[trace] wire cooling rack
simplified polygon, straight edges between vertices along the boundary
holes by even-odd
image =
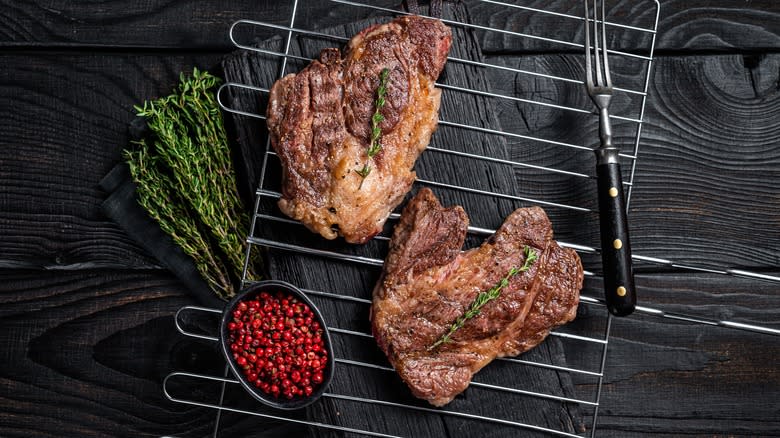
[[[564,394],[554,390],[538,391],[483,379],[484,371],[475,376],[469,390],[493,391],[505,398],[506,403],[531,403],[538,400],[578,406],[584,431],[576,427],[533,424],[521,417],[505,418],[453,406],[437,409],[403,400],[383,399],[367,394],[347,394],[335,383],[324,397],[345,404],[345,409],[360,409],[364,406],[398,409],[421,415],[442,416],[553,436],[596,436],[600,397],[612,319],[600,298],[599,289],[583,291],[580,313],[576,321],[550,334],[564,345],[567,354],[565,363],[553,363],[524,355],[496,360],[499,366],[530,367],[567,375],[588,389],[586,393]],[[629,146],[623,141],[621,155],[627,199],[631,197],[652,65],[660,7],[656,0],[640,0],[613,6],[607,15],[607,28],[619,35],[608,44],[616,85],[616,101],[612,117],[617,132],[630,139]],[[262,111],[234,107],[224,96],[233,93],[253,93],[266,98],[273,81],[306,65],[316,54],[291,50],[298,38],[319,42],[321,47],[341,46],[349,37],[327,32],[304,0],[287,2],[290,12],[289,21],[285,24],[238,20],[230,29],[230,39],[237,48],[278,63],[278,75],[265,83],[225,83],[218,96],[223,109],[240,117],[265,120]],[[280,254],[288,254],[360,267],[381,267],[389,234],[388,230],[374,239],[376,246],[365,251],[351,246],[302,244],[296,236],[309,233],[298,223],[283,216],[273,206],[281,195],[278,189],[278,159],[266,141],[246,259],[248,263],[252,251],[261,248]],[[405,436],[403,425],[385,430],[351,425],[346,420],[313,418],[265,409],[255,403],[241,403],[227,393],[240,385],[227,371],[221,375],[174,371],[166,377],[163,387],[166,396],[174,402],[216,409],[215,438],[220,432],[221,417],[226,413],[258,417],[350,434],[385,437]],[[493,0],[469,1],[469,7],[495,8],[495,15],[508,14],[525,23],[523,32],[514,30],[510,21],[503,27],[482,23],[441,20],[451,27],[472,32],[481,43],[507,39],[530,52],[546,50],[584,53],[581,31],[584,23],[580,9],[555,10]],[[436,84],[445,93],[465,93],[489,99],[499,105],[521,106],[540,111],[558,111],[578,117],[594,128],[593,144],[579,144],[545,131],[541,133],[506,130],[441,116],[438,129],[453,129],[500,137],[509,142],[535,144],[567,151],[583,163],[582,169],[592,168],[592,150],[597,140],[597,119],[590,106],[569,102],[552,102],[532,96],[464,87],[444,81]],[[438,145],[435,139],[424,154],[448,154],[457,158],[549,176],[586,181],[594,179],[588,171],[533,160],[482,155]],[[569,87],[584,96],[582,73],[576,69],[569,75],[552,72],[533,63],[510,64],[451,56],[447,61],[531,81],[548,81],[552,87]],[[498,193],[471,185],[426,178],[422,171],[415,184],[509,201],[518,206],[537,204],[549,209],[587,214],[595,213],[593,208],[529,193]],[[358,318],[367,318],[372,283],[361,293],[342,293],[332,280],[324,279],[317,287],[303,289],[311,298],[354,307]],[[210,321],[222,310],[188,306],[176,313],[176,326],[182,334],[216,343],[216,323],[212,330],[199,328],[210,323],[192,323],[196,320]],[[390,2],[330,0],[329,20],[347,10],[350,17],[361,15],[390,17],[406,13]],[[684,321],[780,335],[778,330],[735,322],[671,313],[653,307],[637,306],[637,312]],[[735,269],[716,269],[679,264],[675,261],[633,254],[634,261],[703,272],[760,279],[780,283],[777,277]],[[333,351],[338,366],[364,369],[379,375],[395,372],[386,362],[355,357],[346,351]],[[576,250],[584,259],[587,278],[598,278],[599,248],[573,239],[558,243]],[[373,340],[366,328],[353,328],[325,313],[331,332],[338,337]],[[478,240],[493,233],[493,228],[476,223],[468,228],[471,236]],[[548,22],[569,23],[566,32],[543,26]],[[258,38],[277,42],[275,47],[256,44]],[[619,45],[625,40],[639,42],[624,49]],[[398,219],[398,213],[391,214],[390,224]],[[643,19],[635,18],[636,11],[642,11]],[[287,232],[270,232],[280,226]],[[311,1],[322,8],[323,0]],[[621,75],[621,69],[632,73]]]

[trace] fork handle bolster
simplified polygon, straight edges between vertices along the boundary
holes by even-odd
[[[617,316],[626,316],[634,311],[636,303],[636,294],[634,282],[626,209],[626,204],[622,184],[620,165],[617,161],[617,153],[607,151],[600,154],[597,149],[598,158],[597,173],[602,260],[603,264],[605,295],[607,306],[610,312]]]
[[[612,95],[597,95],[597,98],[605,98],[604,103],[599,104],[600,122],[600,130],[599,128],[601,145],[600,151],[608,151],[607,155],[617,157],[617,149],[612,146],[612,130],[610,121],[608,107],[609,109],[609,100]]]

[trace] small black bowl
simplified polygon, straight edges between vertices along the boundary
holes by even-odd
[[[278,409],[289,410],[299,409],[307,406],[318,400],[327,389],[334,374],[334,366],[335,362],[333,357],[332,342],[328,328],[320,312],[311,300],[300,290],[291,284],[282,281],[266,280],[251,284],[233,297],[226,305],[223,312],[220,325],[220,343],[223,354],[233,373],[245,390],[259,401],[267,405]],[[240,301],[250,300],[263,291],[274,293],[281,291],[286,294],[290,294],[308,305],[311,309],[316,319],[323,329],[323,338],[328,354],[328,360],[324,372],[323,381],[310,396],[297,396],[291,399],[281,397],[276,398],[272,395],[264,393],[261,389],[256,387],[248,381],[235,361],[229,347],[229,335],[228,324],[232,321],[233,311]]]

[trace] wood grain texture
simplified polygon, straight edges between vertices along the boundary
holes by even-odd
[[[780,396],[780,371],[776,365],[780,347],[776,337],[716,327],[665,320],[650,316],[639,316],[614,320],[599,423],[600,435],[610,437],[645,437],[780,436],[780,409],[776,402]],[[638,280],[644,287],[645,294],[667,310],[690,314],[704,313],[712,317],[735,320],[778,328],[779,304],[776,285],[750,281],[738,289],[755,292],[733,293],[732,284],[725,283],[715,276],[697,274],[641,276]]]
[[[93,270],[68,272],[5,270],[0,273],[0,342],[3,346],[0,368],[1,393],[0,398],[0,435],[6,437],[41,436],[156,436],[181,432],[207,433],[208,421],[214,420],[210,411],[172,403],[164,398],[161,389],[162,379],[173,366],[209,369],[220,359],[176,335],[171,314],[189,301],[186,293],[168,274],[149,271],[122,271]]]
[[[123,2],[23,2],[0,0],[0,267],[0,436],[171,436],[212,437],[216,411],[167,401],[161,392],[162,378],[173,369],[220,374],[224,363],[212,343],[194,342],[175,333],[171,315],[191,300],[187,291],[98,211],[103,195],[96,184],[119,157],[135,103],[168,92],[183,69],[212,67],[232,49],[226,33],[234,19],[249,18],[287,25],[290,2],[152,0],[128,5]],[[635,253],[698,265],[746,268],[780,276],[780,204],[779,60],[780,4],[773,0],[662,0],[657,48],[629,218]],[[780,437],[778,337],[636,314],[613,322],[597,437]],[[671,312],[780,328],[778,284],[721,275],[693,274],[652,264],[637,264],[641,304]],[[510,137],[504,140],[512,158],[579,174],[550,174],[531,167],[514,168],[518,193],[590,208],[594,206],[591,152]],[[596,141],[596,117],[502,99],[493,103],[503,129],[591,147]],[[580,49],[529,44],[477,33],[488,61],[578,79],[582,73]],[[546,103],[562,103],[587,110],[590,104],[580,85],[491,70],[475,85]],[[472,21],[581,42],[581,24],[569,18],[541,19],[524,12],[468,1]],[[381,407],[386,425],[399,433],[418,436],[510,434],[516,429],[465,421],[431,421],[422,433],[423,416]],[[327,263],[315,258],[286,273],[312,288],[371,283],[379,273],[377,267],[311,272]],[[241,414],[224,413],[219,436],[286,437],[320,433]],[[297,25],[321,29],[351,22],[370,13],[317,0],[301,0]],[[550,207],[559,239],[590,245],[598,241],[594,214]],[[367,331],[364,304],[337,305],[327,298],[316,298],[340,326]],[[603,308],[582,305],[577,320],[562,331],[597,334],[604,329]],[[635,25],[646,26],[653,8],[634,7],[633,0],[610,1],[610,15]],[[382,360],[371,340],[339,336],[338,349],[356,360]],[[342,376],[359,376],[370,394],[404,387],[388,373],[352,371]],[[562,340],[570,366],[592,369],[600,360],[599,351]],[[643,83],[641,64],[614,59],[616,83],[632,87]],[[626,30],[611,29],[609,46],[628,51],[648,42]],[[594,378],[561,373],[562,386],[574,385],[574,397],[593,394]],[[579,2],[534,0],[522,3],[579,15]],[[617,94],[615,113],[635,118],[636,96]],[[227,399],[239,407],[257,409],[242,392],[227,388]],[[191,395],[209,403],[217,400],[218,388],[201,385]],[[631,122],[617,122],[620,145],[630,144]],[[329,413],[349,413],[354,404],[341,401],[328,405]],[[502,384],[501,363],[479,376]],[[440,136],[458,145],[457,129],[441,127]],[[577,416],[565,403],[548,420]],[[597,295],[601,285],[597,277],[586,280],[586,294]],[[363,288],[335,288],[329,291],[364,297]],[[270,31],[245,34],[250,42],[270,38]],[[471,397],[458,407],[478,409]],[[454,121],[467,112],[447,112]],[[581,409],[585,425],[592,411]],[[395,7],[396,0],[377,3]],[[587,267],[599,270],[594,258]]]
[[[622,0],[607,2],[607,21],[634,28],[612,26],[608,29],[610,45],[625,51],[647,54],[652,34],[635,29],[653,29],[660,3],[660,12],[657,33],[656,49],[661,52],[747,50],[776,49],[780,43],[780,4],[771,0],[751,2],[751,8],[746,10],[743,4],[725,0],[716,1],[706,0],[646,0],[634,1]],[[585,41],[580,17],[583,13],[582,2],[558,0],[554,1],[537,0],[519,3],[527,7],[552,11],[567,16],[543,15],[524,9],[507,7],[488,2],[475,2],[470,9],[473,17],[480,25],[540,36],[547,38],[581,44]],[[519,37],[510,34],[497,32],[485,32],[480,41],[486,52],[579,52],[580,50],[569,45]]]
[[[220,374],[224,361],[213,343],[193,341],[175,333],[172,314],[190,300],[180,286],[167,275],[151,271],[84,270],[71,272],[2,271],[0,279],[0,341],[4,345],[0,373],[3,390],[0,399],[0,435],[7,437],[48,436],[158,436],[209,437],[214,425],[215,411],[166,401],[161,391],[162,378],[173,370]],[[775,363],[780,347],[774,337],[721,328],[702,326],[638,314],[628,319],[614,319],[599,421],[599,437],[643,437],[780,436],[777,398],[780,394],[780,375]],[[756,293],[735,294],[716,275],[639,275],[638,282],[656,303],[669,311],[690,313],[710,309],[722,317],[780,328],[778,295],[765,283],[740,279]],[[300,437],[308,431],[270,425],[266,419],[236,414],[224,414],[222,436],[287,436],[294,429]],[[187,387],[174,394],[215,404],[219,388],[200,385]],[[584,307],[574,326],[578,329],[599,329],[604,309]],[[242,391],[232,388],[227,395],[233,407],[259,409]],[[593,379],[574,376],[580,394],[592,393]],[[583,349],[580,362],[593,364],[598,360],[598,349]],[[353,349],[354,358],[367,359],[371,348]],[[200,322],[204,333],[213,333],[216,327]],[[341,321],[348,326],[359,328],[365,321]],[[470,422],[484,432],[493,428],[479,422]],[[397,424],[397,432],[412,432],[404,424]],[[316,298],[319,305],[328,307],[327,298]],[[342,402],[342,409],[354,409],[353,404]],[[415,414],[402,413],[402,423]],[[462,436],[457,429],[450,429],[451,436]],[[729,314],[724,304],[739,310]],[[371,372],[381,385],[382,375]]]
[[[9,47],[22,47],[39,46],[48,47],[95,46],[99,48],[162,48],[224,50],[230,47],[227,30],[234,21],[241,18],[254,19],[265,19],[282,24],[291,13],[292,3],[237,1],[230,2],[204,1],[155,0],[131,5],[118,1],[101,2],[99,6],[88,2],[56,2],[46,4],[6,1],[0,7],[0,25],[3,45]]]
[[[675,257],[684,263],[707,264],[760,268],[780,265],[780,171],[780,56],[772,54],[752,60],[736,55],[699,58],[670,58],[668,69],[656,71],[650,92],[654,97],[648,109],[645,140],[641,146],[631,217],[639,220],[637,247],[649,247],[646,254],[662,257],[678,246],[686,250]],[[662,227],[667,242],[657,247],[658,227]],[[666,215],[663,221],[647,220],[661,212]]]
[[[86,2],[56,1],[45,3],[2,0],[0,7],[0,47],[104,47],[231,50],[228,34],[229,26],[238,19],[258,20],[287,26],[293,1],[269,2],[200,0],[196,2],[180,0],[157,0],[129,5],[117,0],[101,2],[99,6]],[[772,0],[755,0],[745,4],[728,0],[660,0],[661,15],[658,30],[657,49],[661,51],[732,50],[775,50],[780,42],[780,5]],[[582,42],[579,19],[559,16],[544,16],[526,10],[472,0],[467,0],[472,23],[578,43]],[[316,0],[302,0],[298,6],[300,16],[297,24],[329,27],[344,21],[365,17],[370,10]],[[608,19],[626,25],[645,28],[654,26],[656,4],[654,0],[627,1],[610,1]],[[564,45],[527,40],[492,32],[479,39],[485,51],[564,51],[573,49]],[[578,17],[582,14],[581,2],[558,0],[535,0],[516,4]],[[627,50],[648,46],[645,37],[634,31],[617,28],[615,38],[620,40],[620,47]],[[400,2],[393,0],[366,3],[397,9]]]
[[[780,182],[780,94],[780,56],[769,54],[753,58],[734,55],[659,58],[654,66],[631,194],[629,224],[635,254],[670,259],[677,262],[714,268],[739,267],[762,270],[780,264],[780,227],[778,221]],[[519,167],[515,169],[522,195],[595,209],[595,158],[586,150],[544,145],[523,139],[508,140],[515,161],[588,175],[589,178],[557,175]],[[506,131],[572,144],[596,147],[598,125],[596,116],[503,100],[499,117]],[[530,98],[540,102],[564,102],[572,107],[586,108],[589,102],[583,90],[568,84],[506,72],[494,75],[491,84],[496,92]],[[586,245],[598,246],[598,223],[595,213],[564,212],[554,208],[549,209],[560,239]],[[505,56],[488,60],[517,68],[532,68],[563,77],[582,70],[580,57],[561,55],[532,60]],[[620,122],[614,124],[616,141],[624,153],[633,154],[636,123]],[[618,86],[633,87],[644,80],[643,69],[617,65],[614,80]],[[619,93],[613,114],[632,116],[626,110],[640,107],[639,97]],[[632,160],[624,156],[621,162],[627,181]],[[641,264],[637,268],[653,270],[653,265]]]

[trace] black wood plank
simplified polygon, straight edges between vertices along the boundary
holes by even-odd
[[[4,1],[0,9],[4,11],[0,16],[0,26],[3,30],[1,38],[5,47],[59,47],[88,46],[99,49],[136,48],[227,50],[231,46],[228,36],[229,27],[235,21],[242,18],[269,21],[279,24],[287,23],[292,10],[292,2],[208,1],[195,3],[184,1],[155,1],[130,5],[120,2],[103,3],[99,8],[88,2],[69,2],[44,6],[35,4]]]
[[[669,68],[655,74],[650,92],[658,96],[649,108],[646,128],[651,132],[669,133],[662,139],[650,134],[638,164],[633,214],[641,222],[639,246],[656,240],[658,224],[664,228],[664,234],[673,238],[662,246],[655,246],[648,254],[664,257],[670,247],[685,246],[685,253],[677,256],[682,262],[743,267],[777,266],[780,259],[780,229],[778,220],[780,183],[780,121],[780,90],[777,86],[780,72],[780,55],[770,55],[753,60],[739,56],[707,57],[695,60],[671,59]],[[661,223],[646,220],[657,213],[660,205],[663,210],[671,214]],[[678,166],[685,170],[681,172],[668,171]],[[680,86],[685,81],[691,86]]]
[[[4,358],[0,366],[0,408],[4,414],[0,432],[3,437],[51,436],[158,436],[209,437],[214,427],[215,411],[166,401],[161,388],[163,377],[174,370],[219,374],[225,362],[212,343],[193,341],[176,333],[172,319],[174,311],[191,302],[183,288],[168,275],[150,271],[85,270],[72,272],[0,270],[0,336]],[[775,364],[780,351],[775,337],[636,314],[613,322],[597,436],[615,437],[734,436],[777,436],[780,427],[776,401],[780,394],[780,373]],[[668,310],[688,313],[719,312],[716,316],[780,328],[776,288],[763,282],[742,280],[750,293],[730,294],[730,285],[715,275],[639,275],[638,282]],[[268,420],[235,414],[223,423],[227,432],[220,436],[296,436],[268,425]],[[174,394],[214,404],[216,389],[201,385],[195,390],[187,386]],[[574,325],[595,323],[603,309],[592,308],[579,316]],[[593,379],[573,376],[581,392],[592,392]],[[593,362],[599,351],[584,350],[582,362]],[[198,323],[205,334],[214,329],[206,321]],[[723,310],[726,303],[738,313]],[[402,422],[416,414],[404,414]]]
[[[254,2],[246,0],[226,2],[212,0],[193,3],[185,1],[155,1],[129,6],[120,2],[105,2],[98,8],[91,2],[62,2],[45,6],[35,3],[4,0],[0,3],[0,47],[81,47],[94,49],[118,47],[139,48],[230,50],[232,46],[227,35],[231,24],[238,19],[259,20],[288,26],[294,1]],[[660,51],[735,50],[775,50],[780,42],[780,5],[772,0],[761,0],[743,3],[726,0],[660,0],[661,10],[657,47]],[[536,12],[474,0],[468,0],[473,22],[482,25],[579,43],[583,40],[578,19],[557,15],[543,15]],[[341,22],[365,17],[370,11],[365,8],[341,5],[321,0],[302,0],[298,2],[299,24],[324,28]],[[609,18],[626,25],[645,28],[654,26],[655,0],[609,2]],[[491,32],[479,39],[486,51],[508,51],[573,50],[565,45],[544,43]],[[581,14],[581,2],[535,0],[528,2],[505,2],[577,17]],[[622,49],[647,48],[647,35],[624,29],[613,29]],[[394,0],[364,3],[397,9],[399,2]]]
[[[661,52],[734,51],[775,50],[780,42],[780,4],[771,0],[752,2],[748,5],[731,1],[685,0],[638,0],[607,2],[607,21],[616,23],[624,27],[612,26],[608,28],[610,47],[640,54],[647,54],[653,34],[635,29],[654,29],[658,8],[656,3],[660,3],[660,13],[657,31],[656,49]],[[577,18],[583,14],[582,2],[558,0],[554,1],[537,0],[520,3],[526,7],[553,11],[566,16],[546,15],[524,9],[508,7],[490,2],[478,2],[473,9],[473,15],[479,18],[479,24],[493,28],[506,29],[581,44],[585,41],[581,22]],[[564,44],[523,38],[498,32],[486,32],[480,41],[485,52],[501,52],[534,51],[538,52],[563,51],[580,51]]]
[[[638,314],[633,317],[615,320],[612,328],[599,424],[600,436],[612,437],[733,436],[780,436],[780,413],[776,402],[780,396],[780,371],[776,365],[780,349],[777,337],[697,324],[678,322]],[[666,310],[690,314],[708,314],[712,317],[762,325],[778,329],[780,303],[778,299],[776,285],[749,281],[737,289],[751,292],[735,294],[731,284],[709,274],[641,276],[638,281],[642,283],[646,294],[663,303]]]
[[[5,437],[40,436],[157,436],[182,432],[204,435],[214,425],[211,411],[171,402],[164,398],[161,388],[162,379],[175,367],[201,372],[221,367],[223,362],[212,346],[197,345],[175,332],[172,315],[177,309],[190,302],[184,289],[165,272],[91,270],[74,272],[6,270],[0,272],[0,342],[3,346],[0,364],[0,409],[3,413],[0,434]]]

